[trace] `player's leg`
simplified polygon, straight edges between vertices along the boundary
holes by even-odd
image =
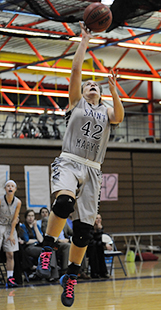
[[[6,285],[8,288],[12,287],[16,287],[18,286],[13,276],[14,264],[14,256],[13,252],[6,252],[6,261],[7,277],[7,283]]]
[[[58,217],[52,210],[49,217],[49,218],[47,227],[46,232],[47,235],[51,236],[55,236],[55,237],[59,236],[60,233],[64,227],[65,223],[66,223],[66,219]]]
[[[51,272],[50,261],[51,263],[52,249],[57,250],[58,248],[57,240],[63,228],[70,213],[74,211],[75,197],[73,193],[74,192],[62,190],[57,193],[56,199],[54,202],[49,218],[46,232],[43,243],[43,250],[39,257],[37,270],[36,273],[39,277],[50,278]]]
[[[13,252],[6,252],[6,269],[8,270],[12,270],[13,272],[14,264]]]
[[[49,217],[46,234],[44,238],[43,247],[43,251],[40,256],[38,261],[38,265],[36,273],[40,277],[50,278],[51,272],[50,264],[52,253],[52,249],[56,250],[58,248],[57,244],[57,240],[60,233],[64,227],[66,220],[70,214],[74,211],[75,198],[75,194],[77,187],[78,181],[75,175],[75,166],[72,168],[72,161],[68,168],[68,161],[61,158],[56,158],[54,162],[51,166],[52,172],[51,177],[51,181],[52,193],[54,193],[56,198],[52,207],[51,213]],[[63,189],[69,189],[67,190],[61,190]]]
[[[11,227],[10,225],[9,225],[5,227],[1,227],[3,230],[3,241],[2,243],[3,249],[6,254],[6,260],[7,278],[7,282],[6,287],[16,287],[18,286],[13,276],[14,268],[14,252],[19,250],[18,243],[18,239],[16,230],[15,229],[13,235],[15,242],[16,243],[11,245],[10,240],[8,240],[8,236],[10,235]]]
[[[80,220],[75,220],[73,223],[73,239],[70,250],[69,257],[69,263],[66,275],[63,275],[60,279],[60,283],[64,290],[61,296],[61,299],[64,306],[68,306],[68,307],[72,305],[74,301],[74,287],[77,283],[77,277],[80,270],[81,264],[82,261],[86,251],[87,246],[89,242],[90,238],[91,225],[84,223],[80,222]]]
[[[72,262],[77,265],[81,265],[82,261],[86,251],[87,247],[88,246],[86,246],[82,248],[78,247],[72,242],[71,245],[69,255],[69,261]]]
[[[73,214],[74,221],[73,222],[73,234],[72,243],[70,251],[69,256],[70,263],[67,270],[67,274],[60,278],[60,283],[64,289],[61,298],[63,305],[68,307],[72,305],[74,301],[74,287],[77,282],[77,276],[80,270],[81,264],[88,244],[91,237],[91,230],[94,224],[97,213],[98,202],[98,198],[100,190],[101,182],[101,173],[92,168],[88,168],[84,166],[84,169],[82,175],[83,181],[83,185],[81,189],[81,194],[78,198],[75,207],[75,211]],[[85,222],[83,221],[85,218]]]

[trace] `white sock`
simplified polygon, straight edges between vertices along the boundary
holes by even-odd
[[[68,261],[68,266],[69,266],[73,263],[71,261]],[[74,263],[74,265],[79,266],[81,266],[81,264],[78,264]]]
[[[13,271],[7,271],[7,278],[12,277],[13,277]]]

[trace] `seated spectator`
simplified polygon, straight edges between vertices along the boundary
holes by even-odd
[[[87,249],[87,254],[89,258],[89,264],[91,268],[91,277],[94,278],[98,278],[100,277],[105,278],[109,278],[108,272],[107,269],[105,262],[104,253],[104,249],[112,250],[112,249],[111,245],[103,243],[102,240],[103,229],[102,222],[102,218],[100,214],[98,214],[96,218],[94,226],[92,230],[91,231],[91,239]]]
[[[14,253],[14,262],[15,260],[14,269],[14,273],[13,275],[17,284],[22,284],[22,274],[24,274],[27,281],[29,281],[28,276],[30,274],[36,269],[36,266],[35,266],[33,261],[30,256],[26,253],[25,248],[25,241],[20,238],[21,235],[22,237],[23,231],[19,222],[19,215],[17,219],[16,229],[18,237],[19,246],[19,250],[15,252]]]
[[[5,184],[5,195],[1,196],[0,199],[0,250],[2,246],[2,248],[6,255],[6,259],[7,279],[7,287],[16,287],[18,286],[13,276],[14,264],[14,252],[18,250],[18,240],[17,233],[15,228],[17,220],[18,215],[20,211],[21,205],[21,201],[14,195],[16,191],[17,187],[16,183],[12,180],[8,180]]]
[[[29,256],[35,258],[35,262],[37,260],[42,250],[42,245],[43,237],[41,231],[38,227],[37,225],[37,221],[35,219],[35,212],[32,210],[27,210],[25,213],[25,220],[24,224],[21,225],[22,231],[23,229],[21,238],[25,241],[25,246],[26,244],[25,250]]]
[[[41,220],[37,220],[37,225],[41,230],[42,220],[43,218],[48,217],[50,213],[48,209],[46,207],[42,207],[39,212],[41,218],[39,219]]]

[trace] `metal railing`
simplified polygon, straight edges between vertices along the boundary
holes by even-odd
[[[126,112],[125,115],[123,122],[117,127],[114,129],[112,129],[111,133],[110,140],[116,142],[116,141],[121,142],[138,142],[142,143],[149,142],[161,142],[161,114],[155,113],[150,113],[152,114],[141,112]]]
[[[12,113],[4,113],[4,112],[0,114],[0,138],[22,138],[26,139],[30,138],[43,139],[62,139],[63,138],[66,126],[64,117],[60,115],[55,115],[53,110],[53,115],[43,114],[39,115],[34,114]],[[110,141],[117,142],[127,142],[125,143],[138,142],[142,143],[149,142],[161,142],[161,114],[156,113],[150,114],[142,112],[126,112],[123,122],[119,126],[115,128],[112,127],[110,138]]]
[[[63,117],[59,115],[55,115],[53,110],[53,115],[44,114],[38,115],[40,114],[36,114],[12,113],[1,113],[0,118],[0,138],[21,138],[47,139],[62,139],[65,131],[65,121]]]

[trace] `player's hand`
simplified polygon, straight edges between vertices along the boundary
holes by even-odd
[[[79,21],[80,27],[81,27],[82,37],[88,37],[89,40],[93,38],[93,35],[92,35],[90,30],[86,27],[84,22]]]
[[[7,240],[8,242],[9,240],[11,244],[12,245],[10,246],[15,245],[15,241],[14,237],[10,235]]]
[[[108,79],[108,80],[110,92],[113,93],[115,90],[116,92],[116,83],[117,75],[118,71],[117,70],[115,74],[113,70],[110,70],[111,77],[110,75]]]

